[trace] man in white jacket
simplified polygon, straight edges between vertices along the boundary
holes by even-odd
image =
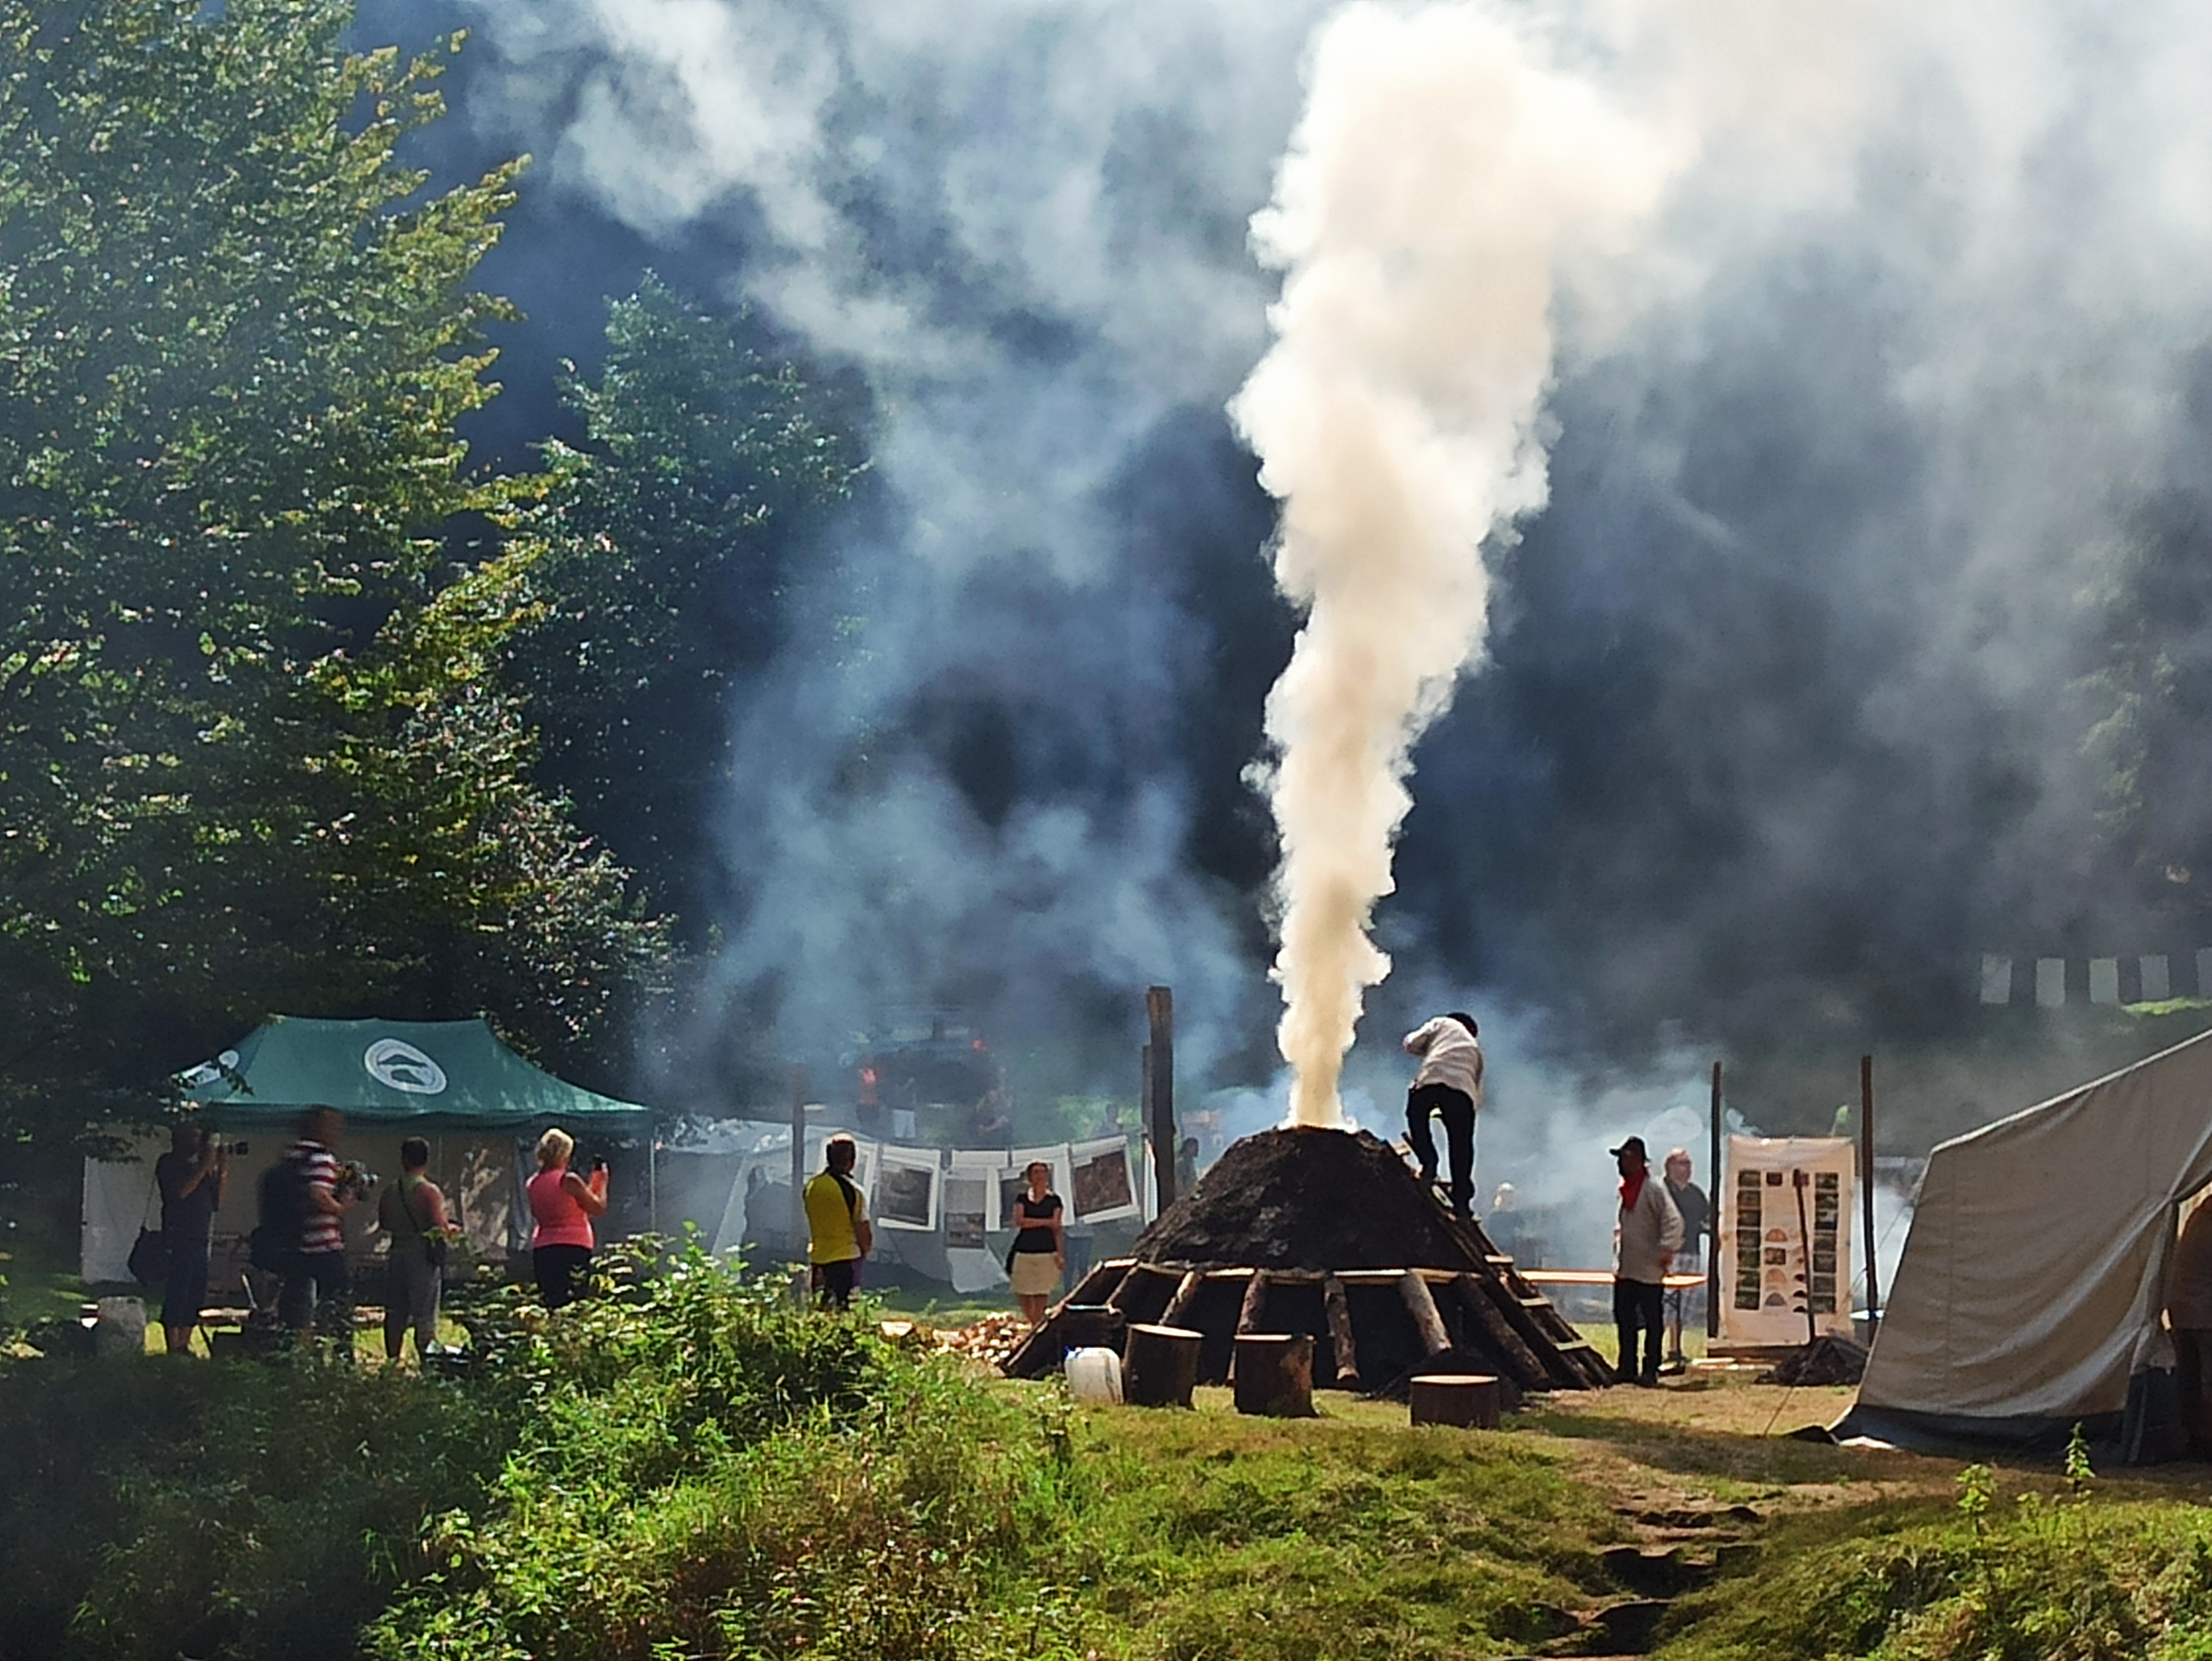
[[[1651,1177],[1645,1145],[1641,1136],[1631,1135],[1612,1153],[1621,1178],[1616,1235],[1616,1268],[1613,1303],[1619,1343],[1618,1376],[1620,1383],[1657,1386],[1663,1333],[1663,1280],[1683,1241],[1683,1222],[1662,1181]],[[1639,1330],[1645,1335],[1642,1366],[1637,1365],[1637,1335]]]
[[[1466,1013],[1455,1012],[1431,1019],[1402,1039],[1404,1051],[1422,1059],[1407,1099],[1407,1141],[1419,1164],[1424,1187],[1433,1185],[1437,1174],[1437,1154],[1429,1123],[1432,1114],[1443,1119],[1450,1157],[1450,1194],[1454,1209],[1463,1216],[1468,1213],[1474,1181],[1474,1124],[1480,1105],[1483,1061],[1475,1019]]]

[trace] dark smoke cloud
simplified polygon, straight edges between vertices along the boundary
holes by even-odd
[[[1629,105],[1675,113],[1700,143],[1644,248],[1566,302],[1549,508],[1499,550],[1490,655],[1420,747],[1395,897],[1376,920],[1399,975],[1378,991],[1362,1053],[1435,994],[1531,1010],[1528,1049],[1650,1060],[1686,1038],[1753,1046],[1807,1033],[1853,1043],[1956,1021],[1972,952],[2154,928],[2132,870],[2100,843],[2085,694],[2116,559],[2154,521],[2185,569],[2205,484],[2202,351],[2212,317],[2212,143],[2203,21],[2178,4],[2107,9],[2051,0],[1997,9],[1847,5],[1801,19],[1723,3],[1642,12],[1583,56]],[[542,159],[493,279],[541,319],[514,377],[527,393],[555,352],[586,353],[601,302],[650,262],[695,292],[754,306],[794,344],[864,376],[878,415],[877,490],[819,557],[811,617],[865,595],[861,650],[802,643],[760,689],[745,730],[750,787],[727,810],[731,946],[717,966],[716,1021],[776,1018],[790,1049],[866,1023],[878,1006],[945,999],[1091,1045],[1097,1074],[1121,1080],[1140,985],[1173,980],[1190,1019],[1193,1073],[1246,1074],[1273,1019],[1257,909],[1269,844],[1240,776],[1289,636],[1259,560],[1269,520],[1218,411],[1263,347],[1267,286],[1244,241],[1299,105],[1298,54],[1322,7],[1279,3],[846,5],[826,0],[556,0],[526,8],[460,1],[373,9],[363,23],[477,29],[454,88],[453,163],[526,147]],[[1553,19],[1568,36],[1607,10]]]

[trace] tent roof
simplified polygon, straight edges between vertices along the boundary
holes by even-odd
[[[2113,1074],[1936,1147],[1923,1178],[1909,1236],[1862,1385],[1858,1406],[1996,1427],[2082,1419],[2124,1409],[2130,1378],[2156,1349],[2177,1204],[2212,1180],[2212,1031]]]
[[[293,1116],[314,1104],[327,1104],[361,1122],[490,1129],[582,1121],[599,1124],[647,1118],[651,1110],[573,1086],[532,1065],[502,1043],[483,1019],[441,1022],[322,1019],[276,1016],[216,1059],[179,1076],[185,1100],[201,1104],[222,1123],[265,1121]]]

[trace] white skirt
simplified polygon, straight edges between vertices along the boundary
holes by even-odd
[[[1012,1293],[1018,1296],[1048,1295],[1058,1288],[1060,1278],[1059,1268],[1054,1254],[1044,1252],[1024,1252],[1013,1254],[1011,1275]]]

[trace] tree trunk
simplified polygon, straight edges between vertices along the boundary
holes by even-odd
[[[1416,1426],[1441,1425],[1465,1427],[1497,1428],[1501,1411],[1499,1381],[1491,1375],[1416,1375],[1408,1387],[1412,1423]]]

